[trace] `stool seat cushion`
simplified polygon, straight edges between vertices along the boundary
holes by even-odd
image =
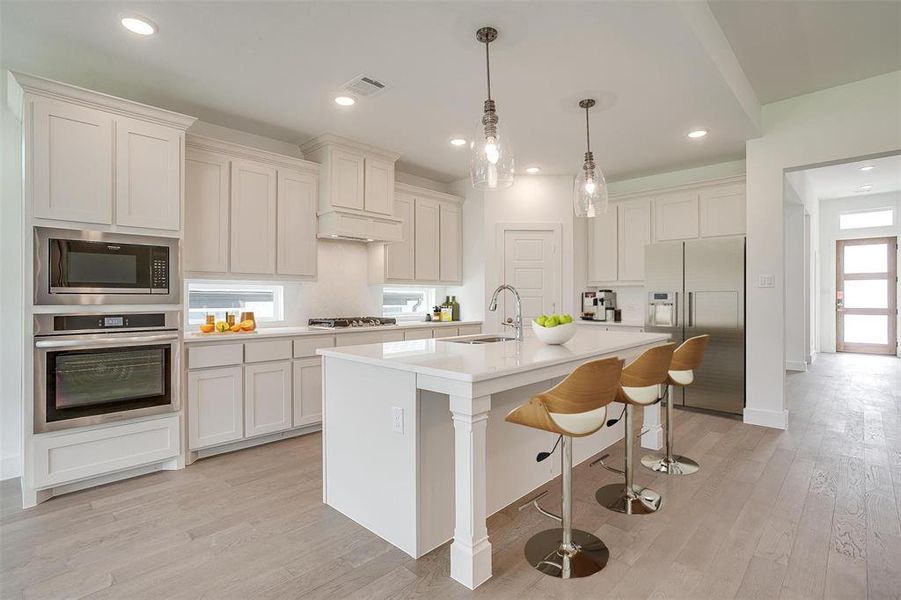
[[[576,413],[570,414],[549,412],[549,416],[560,429],[566,431],[569,435],[578,436],[588,435],[598,430],[605,424],[607,416],[607,408],[604,406],[594,410],[581,413]]]
[[[635,387],[622,386],[617,399],[622,402],[637,405],[645,406],[653,404],[660,400],[664,394],[664,386],[657,384],[649,386]]]
[[[669,371],[669,384],[674,385],[685,386],[690,385],[693,381],[693,370],[689,369],[690,370],[673,370]]]

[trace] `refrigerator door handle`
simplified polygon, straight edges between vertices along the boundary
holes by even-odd
[[[688,292],[688,313],[687,320],[688,322],[687,327],[693,327],[693,292]]]

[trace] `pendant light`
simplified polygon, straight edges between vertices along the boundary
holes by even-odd
[[[604,176],[599,167],[595,164],[590,145],[589,109],[595,105],[595,99],[584,99],[579,102],[579,107],[585,109],[587,149],[582,167],[574,183],[574,212],[577,217],[594,217],[601,213],[606,213],[608,208],[608,195],[606,182]]]
[[[488,98],[484,103],[483,114],[471,144],[471,179],[473,187],[477,189],[497,189],[510,187],[513,183],[514,171],[514,161],[512,145],[507,137],[502,135],[498,127],[498,119],[495,102],[491,97],[489,44],[497,38],[498,31],[491,27],[482,27],[476,33],[476,40],[485,44],[487,85]]]

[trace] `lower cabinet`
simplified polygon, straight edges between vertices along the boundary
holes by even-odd
[[[244,435],[243,369],[241,366],[188,371],[188,440],[190,449],[197,449],[242,439]]]
[[[293,426],[297,427],[305,425],[315,424],[322,421],[322,381],[321,358],[316,357],[293,361]]]
[[[285,430],[292,427],[292,370],[290,361],[278,361],[280,362],[248,364],[244,366],[244,415],[245,437],[249,438]]]

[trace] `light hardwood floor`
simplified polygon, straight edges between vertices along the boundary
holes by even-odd
[[[11,598],[489,598],[901,598],[901,362],[892,358],[824,354],[809,373],[787,376],[791,423],[787,433],[745,425],[736,420],[677,410],[679,451],[700,461],[701,472],[676,480],[638,469],[638,480],[664,494],[663,510],[655,515],[626,517],[600,508],[593,499],[596,488],[616,478],[602,469],[580,466],[575,473],[575,525],[599,535],[611,549],[611,559],[605,570],[587,579],[563,581],[541,575],[528,566],[521,551],[529,536],[552,525],[539,514],[510,507],[490,518],[489,530],[494,550],[494,577],[473,593],[448,578],[447,545],[416,561],[321,503],[319,434],[200,461],[182,471],[158,473],[57,498],[24,512],[18,506],[18,484],[10,480],[0,485],[0,597]],[[560,499],[553,481],[548,506]]]

